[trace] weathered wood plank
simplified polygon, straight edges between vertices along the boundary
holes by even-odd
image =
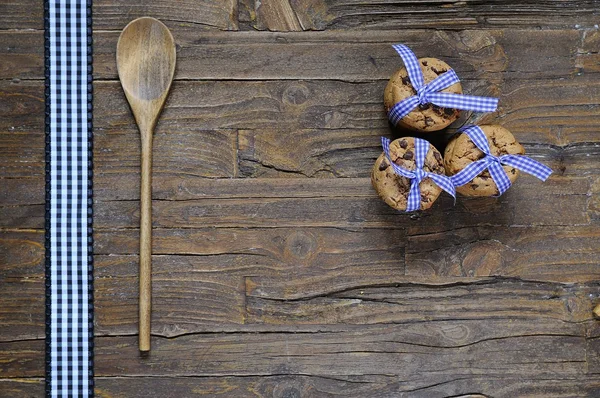
[[[302,324],[354,324],[358,325],[384,323],[424,322],[433,320],[470,319],[488,322],[490,317],[509,320],[516,319],[531,319],[533,324],[542,319],[551,319],[569,322],[580,322],[592,319],[592,305],[588,295],[599,295],[600,288],[576,288],[550,284],[525,283],[521,281],[483,281],[479,283],[460,283],[441,286],[406,283],[394,286],[394,277],[390,275],[390,287],[366,287],[335,293],[337,286],[330,286],[330,293],[308,299],[294,295],[294,300],[285,300],[284,295],[268,296],[261,285],[248,284],[246,307],[248,323],[297,325]],[[252,278],[252,282],[268,284],[268,278]],[[314,294],[312,290],[305,293],[307,298]]]
[[[574,25],[593,26],[597,21],[597,8],[593,0],[581,1],[565,1],[558,3],[550,1],[538,2],[533,5],[516,1],[489,4],[470,0],[463,2],[444,1],[423,3],[419,2],[394,1],[374,4],[362,1],[341,2],[333,0],[289,1],[265,0],[261,2],[245,0],[240,3],[240,22],[252,29],[292,30],[357,29],[388,29],[411,28],[461,29],[467,27],[549,27],[553,28],[570,27]],[[94,29],[121,29],[126,23],[135,18],[148,15],[176,24],[192,25],[199,29],[217,29],[228,30],[237,29],[238,12],[237,1],[215,1],[205,0],[199,3],[189,0],[175,4],[163,1],[130,3],[122,0],[98,0],[93,3]],[[43,5],[32,0],[18,2],[14,1],[3,2],[0,8],[0,25],[4,29],[43,29]]]
[[[252,396],[263,398],[283,398],[291,395],[312,398],[325,396],[334,397],[362,398],[366,396],[381,398],[403,393],[418,398],[428,398],[454,396],[458,397],[474,391],[497,398],[512,398],[516,397],[539,398],[557,397],[564,398],[594,397],[600,393],[600,379],[589,375],[569,378],[555,377],[551,379],[529,379],[525,384],[521,378],[509,378],[465,376],[460,378],[445,377],[436,382],[429,379],[406,380],[400,381],[395,376],[342,376],[337,378],[299,375],[281,375],[277,376],[231,377],[151,377],[95,377],[95,395],[102,397],[118,397],[139,398],[172,396],[191,397],[211,395],[228,398]],[[6,392],[8,398],[27,398],[44,395],[44,380],[40,378],[0,380],[0,391]]]
[[[325,333],[244,333],[187,335],[172,339],[154,338],[152,358],[139,359],[136,337],[97,337],[95,343],[96,376],[111,376],[118,370],[120,375],[180,376],[215,375],[245,376],[283,374],[305,374],[319,376],[397,375],[402,380],[426,379],[442,377],[487,376],[492,372],[496,377],[551,378],[558,374],[562,377],[576,377],[586,372],[586,341],[582,333],[583,325],[557,322],[533,324],[517,320],[512,322],[491,320],[487,322],[456,321],[377,326],[364,326],[357,330]],[[33,341],[0,343],[0,370],[5,377],[40,377],[43,373],[43,339]]]
[[[481,279],[487,275],[404,275],[403,230],[285,229],[236,229],[170,230],[156,230],[154,234],[154,293],[154,334],[166,336],[218,330],[240,330],[243,325],[257,323],[272,325],[348,324],[382,322],[409,322],[421,320],[458,318],[483,319],[489,316],[559,319],[566,321],[579,321],[591,318],[591,297],[600,292],[567,286],[506,281],[498,285],[492,280]],[[0,238],[1,259],[6,265],[5,287],[0,297],[0,335],[7,339],[43,337],[43,235],[41,231],[26,232],[4,232]],[[137,256],[128,254],[137,252],[137,231],[96,232],[95,256],[97,334],[134,334],[137,326]],[[538,258],[549,258],[556,245],[557,251],[578,239],[589,242],[572,247],[569,255],[573,262],[587,255],[576,252],[589,245],[590,228],[580,228],[578,234],[571,227],[555,229],[555,240],[542,242],[539,248],[547,246],[547,252],[538,251]],[[595,276],[593,267],[572,277],[554,273],[552,263],[538,266],[538,274],[530,274],[532,279],[578,282]],[[528,250],[533,243],[524,236],[510,247],[514,252]],[[279,302],[264,299],[299,299],[316,296],[312,301]],[[515,232],[499,229],[498,234],[506,236]],[[500,269],[495,276],[522,276],[517,274],[504,275]],[[406,299],[407,303],[399,303],[397,297]],[[469,307],[468,316],[461,312]],[[534,230],[530,236],[541,235]],[[422,250],[430,249],[425,242]]]
[[[12,379],[0,379],[0,396],[7,398],[23,398],[40,397],[44,396],[45,390],[45,383],[43,378],[14,378]]]
[[[171,27],[178,46],[178,67],[175,79],[232,80],[317,79],[340,79],[348,81],[387,80],[403,63],[390,45],[400,42],[410,45],[419,56],[429,56],[443,59],[451,65],[463,80],[481,79],[492,85],[505,81],[526,79],[571,78],[577,73],[593,73],[597,70],[585,49],[593,46],[591,32],[573,29],[552,31],[524,29],[447,31],[431,30],[418,30],[350,32],[324,32],[283,34],[263,32],[200,32],[196,29],[167,23]],[[43,46],[42,31],[0,32],[0,38],[7,46],[0,48],[0,79],[43,79]],[[119,32],[98,31],[94,37],[94,75],[96,79],[117,79],[115,50]],[[586,41],[586,47],[580,48],[582,39]],[[529,56],[533,50],[537,57]]]
[[[179,164],[164,160],[177,158],[179,152],[171,150],[168,144],[174,138],[165,133],[161,154],[155,154],[155,160],[161,167],[156,166],[153,178],[153,198],[161,200],[185,200],[207,198],[284,197],[302,181],[289,181],[294,177],[312,176],[321,178],[304,179],[305,186],[312,186],[304,197],[331,197],[330,176],[368,178],[374,160],[381,151],[378,131],[363,130],[359,131],[336,130],[326,133],[331,140],[320,140],[324,135],[315,130],[300,130],[294,134],[308,138],[300,140],[268,130],[258,132],[240,131],[237,155],[240,164],[233,171],[239,177],[262,177],[258,178],[240,178],[221,181],[206,177],[224,175],[232,172],[230,166],[205,151],[202,140],[190,143],[199,150],[185,153],[179,159],[184,168],[187,162],[195,163],[197,173],[182,173]],[[135,149],[139,140],[136,132],[130,132],[132,145],[115,148],[111,142],[112,134],[98,130],[98,140],[105,139],[111,151],[103,154],[104,149],[96,145],[94,197],[96,201],[139,199],[139,176],[135,164],[139,156]],[[600,148],[599,144],[571,145],[564,147],[554,147],[526,144],[528,155],[552,167],[555,173],[552,178],[590,176],[591,182],[589,210],[594,217],[600,214],[600,179],[596,177],[600,171]],[[37,142],[40,136],[30,134],[28,139],[22,138],[7,153],[0,195],[0,206],[13,205],[44,204],[43,160],[31,158],[23,161],[21,167],[17,166],[21,155],[15,154],[20,146],[27,147],[28,142]],[[207,140],[207,145],[214,144],[214,151],[226,157],[236,156],[230,152],[228,133],[199,131],[198,135],[214,138],[222,138],[222,142]],[[336,193],[346,197],[350,191],[359,196],[371,196],[367,191],[355,192],[355,182],[348,178],[337,178]],[[569,192],[569,178],[560,185],[555,185],[556,193]],[[319,140],[320,146],[311,145],[310,140]],[[294,151],[285,151],[286,146],[293,146]],[[297,195],[302,195],[302,190],[297,190]],[[524,183],[518,180],[516,187]],[[116,167],[116,172],[108,167]]]
[[[326,285],[334,285],[339,278],[372,284],[385,280],[386,275],[404,274],[403,259],[404,230],[392,230],[290,229],[283,228],[255,229],[229,229],[171,230],[155,230],[153,237],[153,285],[155,301],[153,309],[154,333],[169,336],[197,331],[238,329],[245,321],[245,275],[286,275],[290,278]],[[0,339],[38,338],[43,336],[43,266],[44,256],[42,231],[25,232],[0,232],[0,263],[5,264],[4,288],[0,296]],[[95,308],[98,321],[96,330],[98,334],[135,333],[137,325],[137,284],[138,256],[129,254],[138,252],[138,231],[95,232]]]
[[[542,81],[520,84],[514,81],[508,81],[504,84],[498,113],[485,117],[484,121],[500,124],[510,129],[521,142],[541,142],[559,145],[565,145],[584,141],[597,142],[598,134],[598,125],[594,121],[600,114],[600,105],[596,98],[600,98],[600,85],[589,85],[584,89],[578,87],[581,81],[577,78],[572,80]]]
[[[159,127],[154,135],[153,177],[163,174],[167,174],[169,178],[173,178],[173,174],[194,176],[202,178],[229,177],[234,177],[236,173],[237,159],[237,132],[232,130],[220,130],[206,131],[199,128],[185,128],[165,130]],[[96,148],[94,152],[95,174],[100,180],[104,174],[122,176],[139,176],[140,164],[140,145],[139,133],[135,132],[116,133],[98,128],[94,135],[94,144]]]
[[[313,397],[388,397],[403,393],[415,398],[427,398],[452,396],[457,397],[477,391],[488,396],[498,398],[507,397],[547,398],[552,397],[573,398],[585,396],[592,397],[600,393],[600,379],[593,377],[581,377],[568,379],[560,378],[544,380],[528,380],[526,384],[519,378],[463,377],[459,378],[445,377],[436,382],[425,379],[399,381],[395,376],[344,376],[337,378],[291,375],[283,376],[237,377],[170,378],[152,378],[156,382],[149,384],[147,378],[96,378],[97,396],[101,393],[111,396],[126,392],[128,397],[159,397],[171,392],[179,396],[195,396],[214,395],[226,397],[242,397],[250,395],[267,398],[282,398],[290,396]],[[462,398],[475,397],[471,395],[467,395]]]
[[[231,129],[274,129],[288,133],[302,129],[384,129],[389,128],[387,119],[383,110],[381,96],[385,81],[358,84],[338,81],[308,81],[300,82],[268,81],[259,82],[176,82],[160,124],[163,131],[177,130],[183,125],[189,125],[206,130]],[[507,86],[510,90],[501,94],[502,107],[498,119],[492,114],[485,121],[506,124],[523,143],[543,143],[563,145],[576,142],[598,142],[598,136],[595,132],[600,83],[586,78],[579,78],[558,83],[551,81],[525,81]],[[98,117],[96,127],[105,129],[136,130],[118,83],[101,82],[96,85],[96,106]],[[470,92],[489,94],[486,87],[478,87],[475,81],[464,82]],[[532,126],[530,118],[535,118],[542,127]],[[549,114],[548,119],[541,120],[540,115]],[[557,130],[556,125],[566,126]]]
[[[321,139],[322,149],[317,149],[305,141],[299,142],[297,157],[309,159],[305,174],[314,175],[324,161],[340,162],[338,174],[349,175],[346,151],[364,158],[362,151],[372,148],[373,157],[377,156],[377,134],[390,131],[381,104],[382,82],[357,84],[333,81],[313,82],[281,82],[177,82],[158,129],[157,134],[198,132],[197,138],[191,133],[188,141],[194,148],[205,140],[212,144],[219,134],[209,137],[209,131],[227,132],[236,129],[246,130],[240,137],[242,165],[246,174],[256,173],[251,162],[258,162],[276,169],[289,170],[290,164],[282,163],[282,145],[299,135],[312,139],[319,131],[322,137],[332,137],[329,141]],[[521,142],[534,144],[565,144],[581,142],[597,142],[599,136],[596,132],[597,104],[596,97],[600,97],[600,84],[576,79],[559,84],[550,81],[525,83],[502,98],[506,112],[501,118],[487,117],[486,121],[504,124],[513,131]],[[40,82],[4,83],[0,95],[9,99],[0,119],[1,149],[6,155],[0,163],[0,171],[14,177],[42,174],[43,120],[43,90]],[[115,136],[109,134],[126,134],[130,142],[138,142],[138,133],[118,83],[99,82],[96,86],[96,130],[100,140],[96,151],[102,156],[100,144],[110,146],[110,141],[101,141]],[[205,175],[224,175],[232,172],[208,157]],[[342,159],[335,159],[342,145]],[[310,157],[316,154],[321,158],[320,163]],[[230,142],[222,148],[232,148]],[[269,139],[277,144],[267,145]],[[365,159],[358,163],[363,168]],[[124,146],[130,151],[136,147]],[[206,156],[200,150],[198,156]],[[560,105],[554,106],[552,100]]]
[[[567,228],[554,229],[550,228],[470,228],[448,231],[443,230],[443,226],[428,227],[410,226],[407,243],[407,274],[417,276],[475,276],[495,276],[518,277],[524,279],[546,280],[568,282],[579,282],[600,280],[598,264],[600,241],[600,228],[596,226],[571,229]]]
[[[93,4],[94,30],[114,29],[120,30],[133,19],[144,16],[151,16],[172,24],[181,24],[192,25],[198,30],[212,29],[233,30],[238,29],[237,14],[237,0],[231,0],[218,1],[210,0],[195,1],[191,0],[181,0],[174,3],[164,0],[131,2],[124,0],[95,0]],[[14,0],[5,0],[0,5],[0,28],[5,29],[43,29],[43,3],[33,0],[18,1]]]
[[[596,72],[600,71],[600,55],[598,50],[600,47],[600,32],[597,27],[594,29],[587,29],[582,32],[582,46],[578,49],[578,53],[576,65],[579,69],[580,73]]]
[[[266,197],[230,198],[224,190],[218,197],[178,201],[158,200],[153,203],[153,226],[158,228],[239,227],[330,227],[405,228],[412,218],[414,223],[443,226],[446,230],[482,225],[512,226],[517,225],[586,225],[591,221],[588,212],[590,189],[590,181],[586,178],[556,176],[543,183],[524,175],[508,193],[500,198],[461,199],[456,206],[450,197],[441,197],[432,210],[416,216],[395,211],[384,204],[372,190],[369,179],[328,179],[329,192],[323,193],[323,184],[318,184],[313,187],[322,196],[312,197],[313,184],[307,184],[306,179],[291,179],[285,186],[287,195],[280,197]],[[95,229],[134,228],[139,224],[139,205],[136,200],[97,202],[95,206]],[[44,216],[43,205],[10,205],[0,207],[0,228],[43,228]],[[213,181],[224,188],[236,184],[236,180],[221,179]],[[278,179],[268,179],[273,181],[271,189],[278,189]],[[337,192],[338,185],[345,189],[351,186],[353,190]],[[542,205],[549,202],[554,206]]]
[[[330,179],[330,192],[326,197],[305,197],[312,188],[301,179],[295,179],[296,185],[289,184],[288,196],[279,198],[249,198],[245,199],[229,198],[224,195],[217,199],[207,199],[183,201],[155,201],[154,206],[155,211],[154,226],[164,228],[210,226],[224,227],[293,226],[377,227],[397,228],[410,220],[411,215],[394,211],[379,200],[371,187],[368,179],[351,179],[355,182],[354,193],[336,193],[337,179]],[[590,223],[587,211],[588,204],[589,180],[585,178],[556,177],[544,183],[535,183],[533,177],[524,176],[520,184],[516,184],[508,194],[500,198],[464,199],[455,207],[450,197],[442,197],[431,212],[423,212],[420,223],[436,225],[442,223],[453,228],[478,225],[573,225]],[[137,224],[136,203],[130,201],[98,203],[96,207],[96,228],[130,228]],[[552,203],[562,209],[560,213],[553,211],[554,207],[532,206],[542,202]]]
[[[238,148],[239,172],[240,177],[282,178],[287,177],[369,177],[375,160],[381,154],[381,141],[380,137],[389,135],[389,129],[378,128],[370,130],[331,130],[324,134],[322,130],[299,130],[292,132],[265,129],[255,130],[239,130]]]
[[[282,30],[367,29],[383,29],[420,28],[429,27],[439,29],[458,29],[466,27],[486,28],[500,26],[531,26],[560,27],[578,24],[593,26],[597,21],[597,8],[595,1],[565,1],[558,3],[550,1],[540,1],[533,3],[527,3],[511,1],[503,2],[479,2],[472,0],[458,2],[450,1],[421,2],[399,0],[374,3],[362,0],[345,1],[335,0],[311,0],[307,1],[291,0],[241,0],[240,5],[240,21],[248,25],[253,29]],[[285,24],[281,22],[281,12],[277,12],[285,7],[290,18],[297,20],[298,24]]]
[[[250,131],[244,130],[239,133],[239,143],[234,143],[234,131],[199,131],[181,138],[188,146],[180,151],[179,134],[162,133],[157,143],[162,151],[156,154],[153,194],[155,199],[174,200],[224,197],[286,197],[288,190],[300,181],[288,181],[290,177],[335,177],[368,177],[374,160],[380,153],[379,133],[384,136],[390,132],[383,130],[333,130],[324,135],[318,130],[300,130],[291,135],[270,130]],[[5,154],[0,159],[2,186],[0,190],[0,205],[44,204],[43,133],[4,135],[0,132],[0,150]],[[94,198],[98,201],[139,199],[139,174],[137,170],[139,137],[137,132],[128,130],[127,135],[97,129]],[[589,209],[594,216],[600,214],[600,179],[596,178],[599,171],[600,148],[597,144],[571,145],[564,147],[553,147],[526,144],[528,154],[552,167],[557,175],[593,177]],[[309,196],[331,196],[329,181],[305,180],[306,185],[312,185]],[[268,179],[238,179],[226,181],[215,181],[204,177],[230,176],[232,172],[239,177],[268,177]],[[353,190],[356,184],[346,178],[336,184],[336,192]],[[238,146],[239,167],[229,164],[236,155],[234,145]],[[280,178],[274,191],[272,178]],[[185,170],[188,163],[193,165],[193,169]],[[225,189],[226,195],[218,192]],[[320,145],[312,145],[313,140]],[[285,150],[293,146],[293,151]]]

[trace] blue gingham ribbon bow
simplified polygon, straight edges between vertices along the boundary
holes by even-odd
[[[492,155],[486,135],[479,126],[468,126],[458,131],[468,135],[472,142],[485,154],[484,158],[471,163],[458,173],[450,178],[456,187],[464,185],[471,181],[487,168],[499,191],[500,196],[512,185],[502,165],[510,166],[532,175],[544,182],[551,175],[552,169],[530,158],[523,155],[516,155],[512,154],[499,156]]]
[[[429,142],[418,138],[414,138],[415,144],[415,170],[404,169],[393,162],[390,155],[390,140],[384,137],[381,139],[384,152],[395,173],[409,179],[411,183],[409,194],[407,200],[407,205],[406,212],[419,210],[421,206],[421,197],[420,184],[423,179],[428,178],[432,179],[439,187],[455,198],[455,187],[448,176],[427,172],[423,169],[426,156],[430,146]]]
[[[389,120],[395,125],[415,108],[419,105],[431,103],[441,107],[482,112],[492,112],[497,109],[498,99],[491,97],[472,96],[468,95],[440,92],[440,91],[460,81],[453,69],[450,69],[427,84],[424,83],[424,77],[418,59],[408,46],[397,44],[392,46],[402,59],[406,67],[411,84],[417,92],[417,94],[407,98],[394,105],[388,114]]]

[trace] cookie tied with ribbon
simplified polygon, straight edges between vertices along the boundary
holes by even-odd
[[[466,95],[462,94],[462,87],[459,79],[454,70],[443,61],[433,58],[426,58],[418,59],[408,46],[397,44],[393,47],[403,60],[405,68],[398,70],[391,78],[384,92],[384,101],[390,122],[394,125],[404,127],[412,130],[425,132],[441,130],[446,127],[457,119],[461,110],[467,110],[479,112],[494,112],[497,108],[498,98]]]
[[[407,137],[398,139],[392,142],[386,138],[382,137],[382,145],[384,151],[376,161],[372,171],[372,183],[379,196],[389,205],[398,210],[410,212],[421,209],[428,209],[435,201],[443,189],[455,198],[455,189],[449,178],[444,175],[443,159],[440,153],[428,142],[419,138]]]
[[[469,196],[498,196],[503,194],[515,181],[520,171],[530,174],[543,181],[551,175],[552,171],[549,167],[528,157],[524,156],[524,150],[509,131],[501,126],[490,125],[488,126],[467,126],[460,130],[458,136],[447,147],[444,160],[447,173],[459,193]]]

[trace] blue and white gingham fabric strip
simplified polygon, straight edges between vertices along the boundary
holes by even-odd
[[[421,209],[421,199],[420,184],[423,179],[428,178],[432,179],[439,187],[455,198],[455,190],[454,186],[449,178],[443,175],[427,172],[423,170],[425,159],[430,146],[429,142],[418,138],[414,138],[415,142],[415,170],[404,169],[393,162],[390,155],[390,140],[382,136],[381,140],[384,152],[395,173],[408,179],[412,182],[407,200],[407,205],[406,212],[410,212]]]
[[[477,111],[478,112],[492,112],[496,110],[498,105],[498,99],[491,97],[472,96],[468,95],[449,93],[444,93],[440,91],[460,81],[454,70],[451,69],[437,77],[428,84],[424,84],[424,77],[418,59],[408,46],[397,44],[392,46],[403,60],[407,70],[410,81],[417,94],[407,98],[394,105],[388,114],[389,120],[395,125],[403,118],[419,105],[431,103],[438,106],[456,109]]]
[[[470,164],[454,176],[450,177],[453,184],[457,187],[467,184],[483,171],[488,169],[492,178],[497,186],[499,191],[500,196],[512,185],[502,165],[507,165],[515,168],[532,175],[544,182],[551,175],[552,171],[550,168],[532,159],[523,155],[503,155],[498,157],[491,154],[489,143],[485,134],[479,126],[467,126],[459,131],[468,135],[472,142],[485,154],[484,158]]]
[[[93,397],[93,320],[92,227],[92,49],[91,0],[45,0],[45,40],[46,164],[46,397]]]

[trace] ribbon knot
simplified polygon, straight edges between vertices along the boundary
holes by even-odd
[[[484,158],[471,163],[458,173],[450,178],[455,187],[459,187],[468,183],[485,170],[488,169],[489,173],[497,187],[499,192],[499,196],[503,194],[511,185],[510,179],[502,166],[507,165],[532,175],[540,180],[544,181],[551,175],[552,171],[550,168],[530,158],[523,155],[515,155],[511,154],[499,156],[492,155],[486,135],[479,126],[467,126],[458,131],[466,134],[475,145],[479,149],[485,154]]]
[[[428,96],[428,89],[427,91],[428,86],[424,85],[417,89],[417,92],[418,104],[426,104],[430,102]]]
[[[443,73],[427,84],[425,84],[423,74],[418,59],[408,46],[397,44],[392,46],[403,60],[411,83],[416,92],[416,94],[397,103],[391,108],[388,114],[389,120],[395,125],[419,105],[431,103],[438,106],[456,109],[477,111],[478,112],[494,112],[497,108],[498,102],[498,98],[474,96],[441,92],[443,90],[460,81],[454,70],[450,69]]]
[[[421,199],[420,184],[423,179],[429,178],[444,191],[448,192],[451,196],[455,198],[455,189],[453,184],[449,177],[442,175],[428,172],[423,169],[426,155],[429,150],[429,142],[418,138],[414,138],[415,148],[415,170],[409,170],[399,166],[392,161],[390,154],[390,140],[382,136],[381,140],[384,152],[395,173],[410,180],[411,185],[407,201],[406,213],[421,209]]]
[[[488,154],[487,157],[490,161],[491,162],[495,163],[499,165],[502,165],[502,162],[501,157],[496,156],[492,154]]]
[[[419,183],[429,174],[421,169],[416,169],[414,172],[414,181],[418,183]]]

